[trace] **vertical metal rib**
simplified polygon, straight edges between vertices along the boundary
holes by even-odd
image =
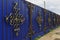
[[[8,21],[6,24],[6,40],[8,40]],[[6,0],[6,14],[8,18],[8,0]]]
[[[2,0],[2,40],[4,40],[4,0]]]
[[[51,19],[50,14],[49,12],[48,18],[49,28],[51,28]]]

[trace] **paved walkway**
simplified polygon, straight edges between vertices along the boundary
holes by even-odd
[[[37,40],[60,40],[60,27],[58,28],[57,28],[54,30],[45,35],[39,39]]]

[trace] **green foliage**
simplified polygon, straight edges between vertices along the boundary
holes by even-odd
[[[38,36],[38,37],[34,39],[37,40],[41,38],[41,36]]]

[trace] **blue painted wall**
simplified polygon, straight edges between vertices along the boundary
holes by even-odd
[[[0,40],[25,40],[26,35],[28,34],[29,26],[29,18],[28,13],[29,15],[28,11],[27,2],[23,1],[25,0],[8,0],[8,16],[12,11],[12,7],[14,2],[18,2],[19,1],[19,6],[20,10],[19,14],[22,14],[25,18],[25,20],[23,24],[21,25],[20,26],[20,30],[19,35],[20,36],[16,37],[14,31],[13,32],[13,27],[10,27],[12,26],[8,24],[8,27],[4,19],[3,23],[2,21],[2,17],[3,19],[2,14],[2,0],[0,0]],[[33,31],[35,31],[37,33],[32,36],[32,40],[33,40],[37,37],[39,36],[43,36],[45,34],[43,30],[44,28],[44,19],[45,21],[44,16],[44,9],[38,6],[34,5],[32,16],[32,23]],[[56,28],[58,24],[56,23],[57,24],[53,24],[54,21],[53,20],[54,16],[58,14],[56,14],[47,10],[45,11],[47,11],[46,14],[46,26],[47,28],[46,33],[47,33],[51,30],[49,29],[53,29]],[[36,20],[36,19],[38,15],[38,12],[40,11],[43,21],[41,25],[42,25],[41,28],[41,30],[39,30],[39,26]],[[6,10],[6,0],[4,0],[4,11],[3,9],[4,13],[4,17],[6,17],[6,13],[7,15]],[[50,12],[50,16],[52,21],[51,20],[51,25],[49,25],[48,18]],[[26,40],[29,40],[29,37],[27,37]],[[53,16],[53,14],[54,14],[54,15]],[[2,26],[3,25],[5,26]]]

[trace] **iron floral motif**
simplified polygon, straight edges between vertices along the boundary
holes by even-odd
[[[41,31],[41,28],[43,20],[41,15],[39,11],[38,14],[38,15],[36,19],[36,20],[39,26],[39,27]]]
[[[19,27],[22,23],[23,25],[23,23],[25,19],[23,16],[24,15],[19,14],[19,9],[17,9],[18,3],[15,3],[13,7],[13,9],[12,14],[11,12],[9,16],[6,16],[6,22],[9,22],[10,25],[14,27],[14,31],[16,34],[17,37],[18,35],[19,30],[20,32],[20,27]]]

